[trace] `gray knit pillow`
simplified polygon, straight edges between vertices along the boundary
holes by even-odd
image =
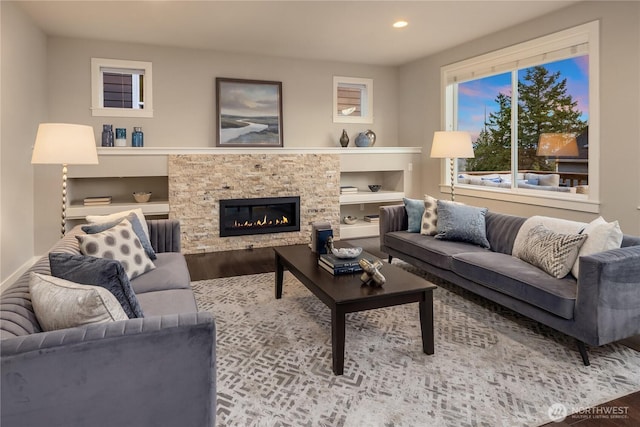
[[[528,231],[526,242],[518,257],[523,260],[541,269],[556,278],[563,278],[569,273],[578,255],[579,250],[588,236],[585,234],[565,234],[557,233],[541,225],[537,225]]]

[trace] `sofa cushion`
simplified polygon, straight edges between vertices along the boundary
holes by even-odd
[[[79,284],[51,276],[31,272],[29,287],[35,314],[44,331],[49,331],[80,326],[97,323],[102,323],[129,319],[114,295],[102,287]]]
[[[424,211],[424,201],[415,199],[403,198],[404,203],[408,218],[408,231],[414,233],[419,233],[421,228],[422,218]]]
[[[452,261],[452,270],[457,274],[465,278],[530,304],[567,319],[573,319],[577,287],[576,280],[571,276],[561,279],[557,279],[524,261],[502,253],[475,253],[467,252],[454,255]]]
[[[174,314],[194,313],[198,311],[193,291],[190,289],[172,289],[168,290],[144,293],[138,296],[141,305],[147,318],[151,316],[158,316]]]
[[[80,250],[85,255],[116,260],[121,262],[129,278],[132,279],[155,268],[153,262],[149,259],[133,229],[131,224],[127,219],[123,219],[120,223],[111,228],[96,234],[80,235],[76,236],[80,244]]]
[[[618,221],[608,223],[600,216],[586,226],[583,233],[588,236],[586,240],[579,250],[578,255],[571,270],[572,274],[577,278],[579,274],[579,257],[588,255],[612,249],[620,248],[623,238],[623,234],[619,226]]]
[[[143,293],[173,289],[190,289],[190,277],[184,256],[179,253],[169,252],[167,253],[158,253],[155,262],[156,268],[146,273],[131,280],[131,285],[139,300]]]
[[[452,241],[437,240],[432,236],[426,236],[419,234],[415,234],[404,231],[399,231],[384,234],[384,245],[391,248],[433,265],[442,269],[451,270],[452,255],[468,252],[472,252],[487,253],[489,250],[468,243]]]
[[[516,237],[522,225],[527,219],[522,217],[497,213],[488,211],[485,218],[486,228],[486,235],[492,251],[511,255]]]
[[[52,276],[82,284],[103,287],[112,293],[116,298],[129,318],[139,318],[144,316],[132,287],[121,263],[114,260],[62,253],[49,253],[50,268]]]
[[[437,232],[435,239],[444,240],[458,241],[470,243],[486,248],[491,247],[486,237],[486,231],[485,216],[488,209],[458,204],[451,202],[439,200],[437,202],[438,209]]]
[[[559,174],[545,174],[529,173],[525,173],[525,180],[539,180],[537,185],[544,186],[559,186],[559,178],[560,178]]]

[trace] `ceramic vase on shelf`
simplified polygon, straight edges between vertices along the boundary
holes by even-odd
[[[132,134],[132,147],[142,147],[144,146],[143,137],[143,133],[141,129],[141,127],[134,127],[134,130]]]
[[[343,129],[342,134],[339,140],[340,143],[342,147],[347,147],[349,143],[349,139],[348,134],[347,134],[345,129]]]
[[[126,129],[124,128],[116,128],[115,139],[115,146],[120,147],[125,147],[127,146],[126,135]]]
[[[372,145],[372,141],[365,131],[358,134],[358,135],[355,139],[355,145],[359,147],[368,147]]]
[[[114,135],[112,125],[108,124],[104,124],[103,126],[102,137],[102,144],[100,144],[104,147],[113,147],[114,145]]]

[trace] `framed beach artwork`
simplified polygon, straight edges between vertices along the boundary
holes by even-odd
[[[216,145],[220,147],[283,147],[282,120],[282,82],[221,78],[216,78],[217,141]]]

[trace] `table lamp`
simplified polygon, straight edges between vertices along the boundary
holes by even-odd
[[[67,166],[76,164],[98,164],[96,144],[93,128],[85,125],[57,123],[41,123],[38,129],[31,160],[31,164],[62,164],[62,203],[61,226],[61,235],[64,236],[66,229],[66,206]]]
[[[454,160],[457,158],[474,158],[474,153],[471,138],[469,132],[459,131],[435,131],[430,156],[432,158],[450,158],[451,200],[455,201],[455,175]]]

